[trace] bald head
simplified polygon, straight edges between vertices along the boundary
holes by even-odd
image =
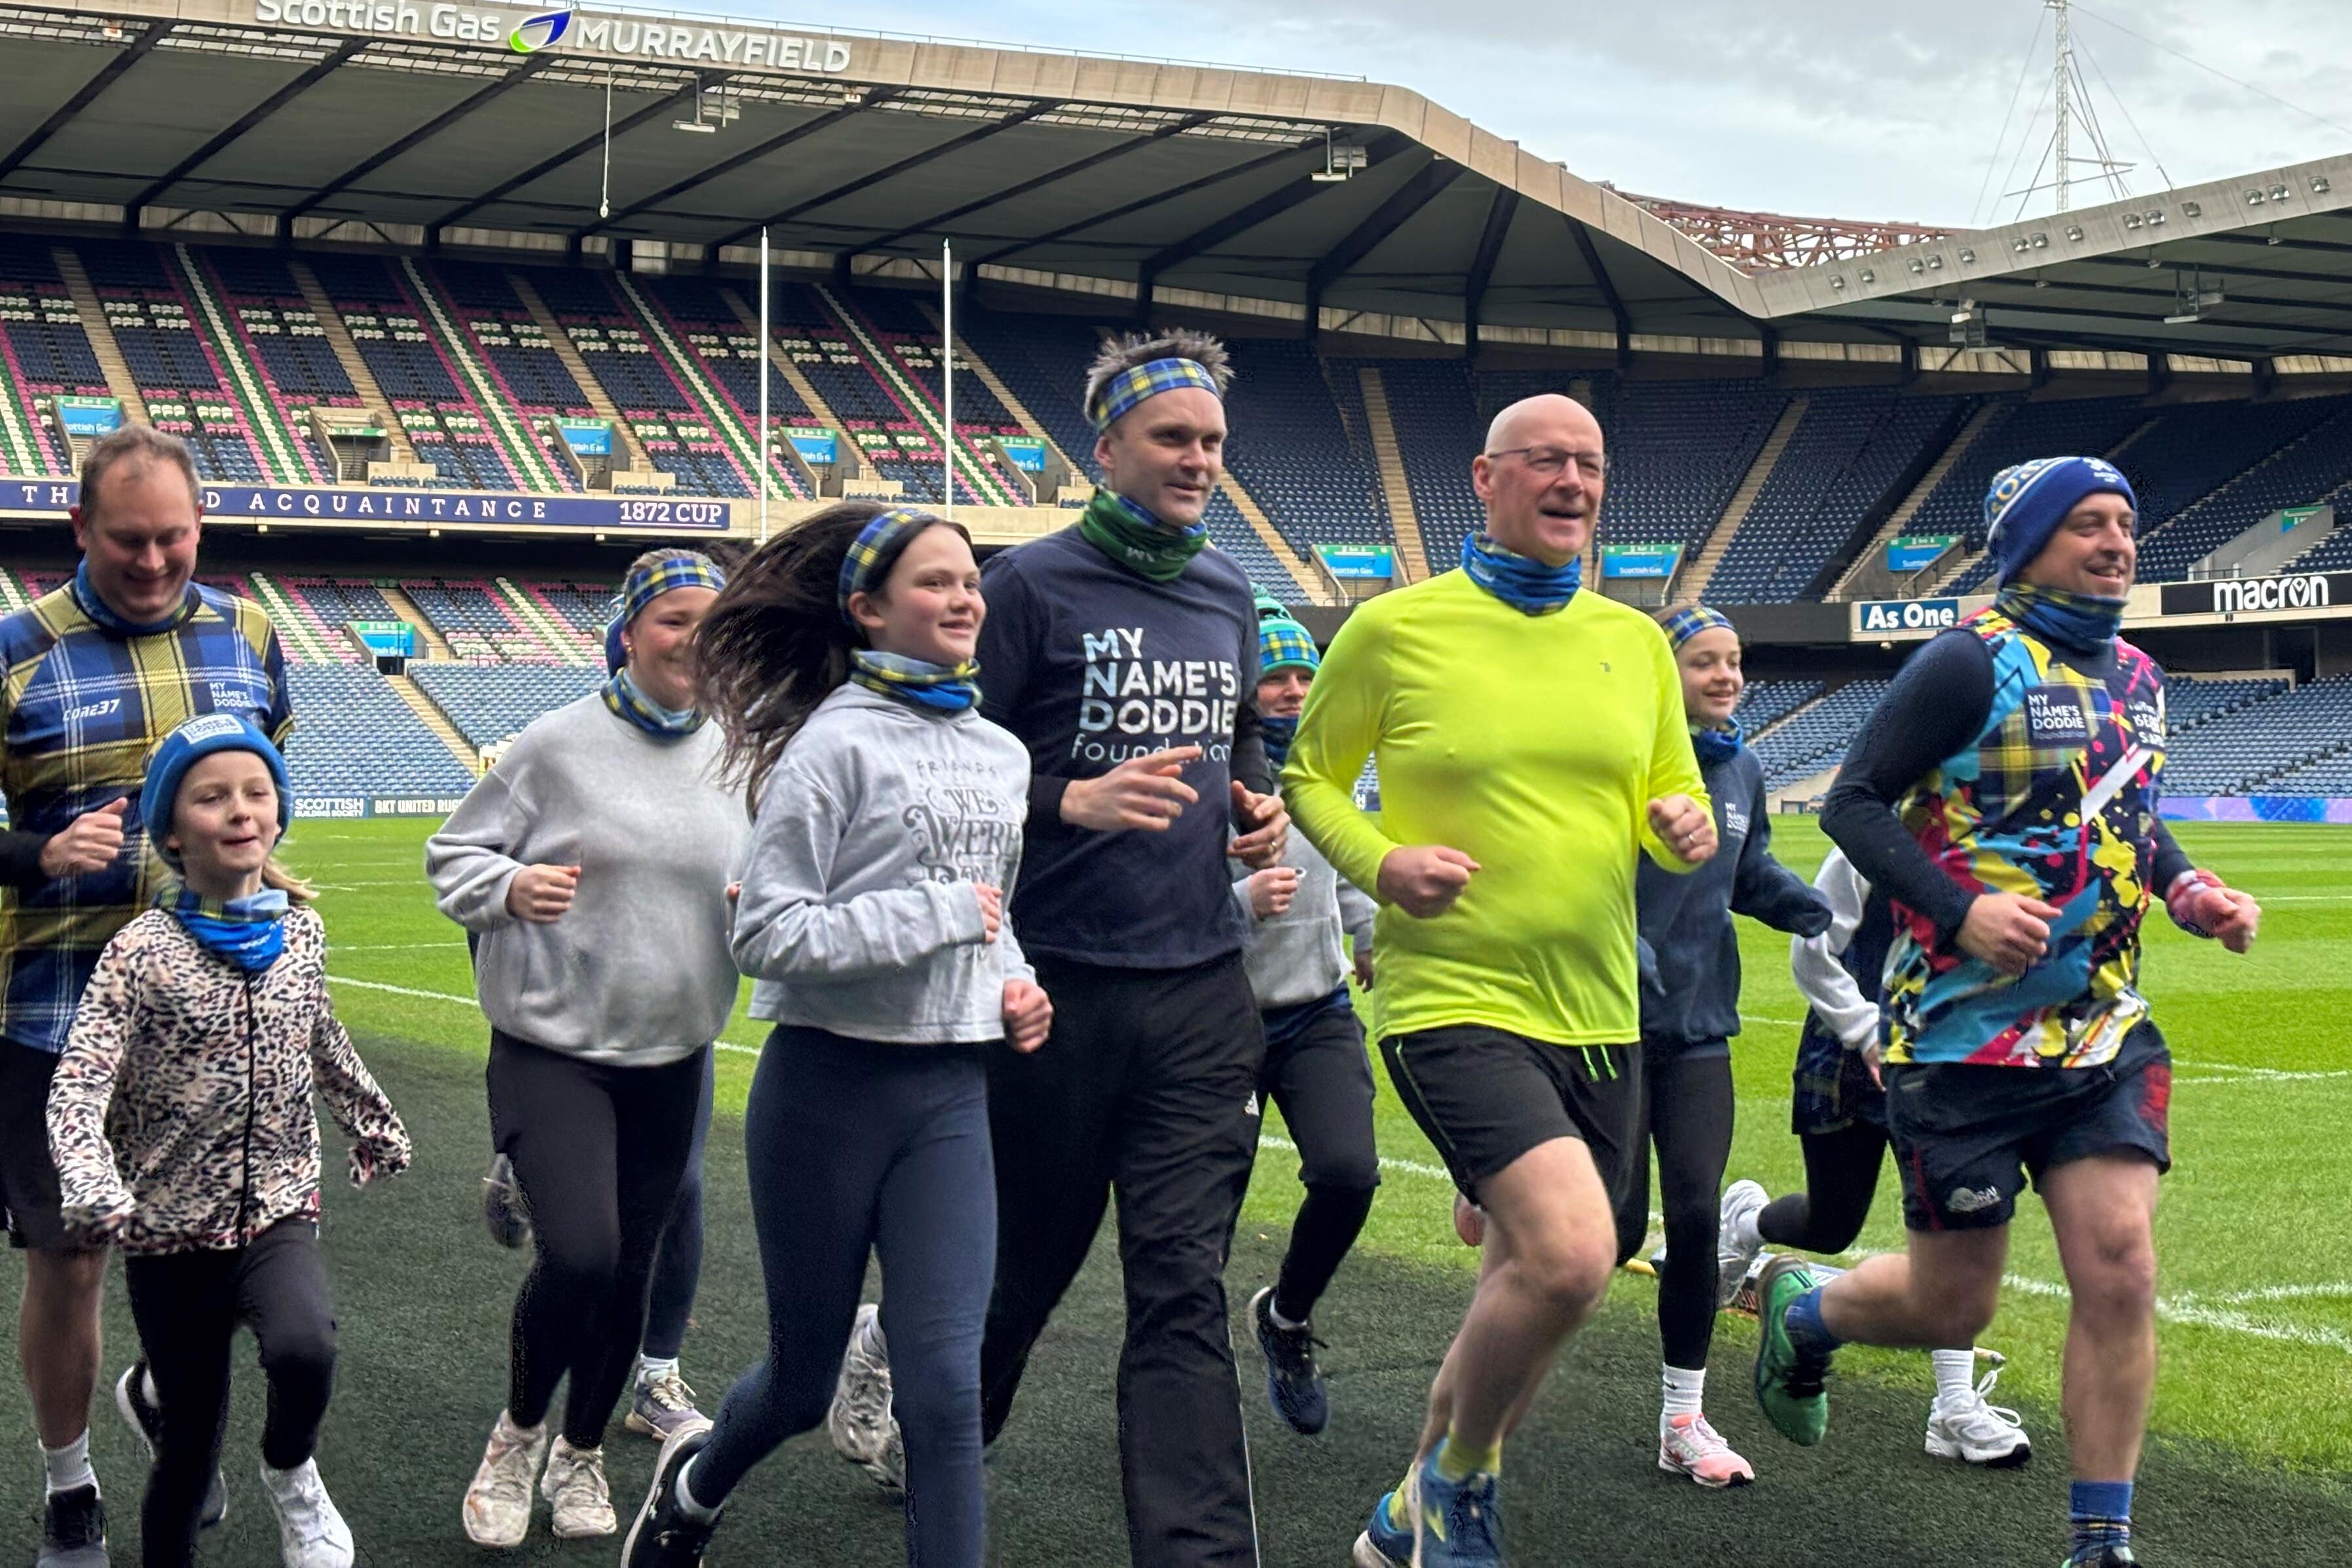
[[[1584,405],[1561,394],[1542,394],[1519,400],[1500,410],[1490,425],[1484,448],[1488,454],[1532,446],[1551,446],[1581,453],[1601,451],[1603,439],[1597,420]]]
[[[1525,398],[1501,410],[1490,426],[1485,449],[1473,462],[1473,486],[1486,512],[1486,534],[1506,549],[1559,567],[1581,553],[1591,539],[1600,511],[1604,486],[1604,448],[1599,423],[1585,406],[1564,395],[1551,394]]]

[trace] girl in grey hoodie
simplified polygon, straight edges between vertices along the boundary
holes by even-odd
[[[993,1268],[996,1211],[982,1045],[1034,1051],[1048,1032],[1051,1009],[1004,917],[1020,857],[1031,770],[1025,747],[980,715],[974,646],[986,610],[965,531],[924,513],[848,501],[822,511],[760,550],[713,608],[701,637],[702,691],[728,731],[730,764],[745,782],[757,814],[732,942],[736,963],[754,979],[752,1015],[773,1022],[745,1110],[744,1141],[771,1321],[768,1355],[729,1393],[716,1423],[684,1426],[667,1441],[624,1554],[628,1568],[680,1568],[699,1563],[725,1500],[751,1467],[826,1416],[870,1255],[878,1253],[889,1289],[882,1313],[896,1367],[896,1411],[905,1437],[908,1559],[932,1568],[981,1568],[984,1553],[979,1355]]]

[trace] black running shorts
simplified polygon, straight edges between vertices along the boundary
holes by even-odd
[[[1465,1024],[1392,1036],[1381,1040],[1381,1054],[1401,1100],[1434,1147],[1461,1191],[1476,1203],[1479,1184],[1540,1144],[1561,1137],[1585,1142],[1613,1206],[1622,1193],[1635,1153],[1646,1152],[1639,1140],[1640,1052],[1637,1046],[1563,1047],[1486,1026]]]
[[[2010,1223],[2029,1173],[2038,1187],[2046,1170],[2101,1155],[2143,1155],[2163,1172],[2169,1167],[2168,1121],[2171,1071],[2168,1049],[2154,1025],[2142,1022],[2127,1035],[2116,1059],[2095,1068],[2045,1068],[1950,1063],[1894,1065],[1885,1069],[1890,1141],[1902,1183],[1906,1225],[1915,1231],[1987,1229]]]
[[[51,1161],[46,1119],[47,1094],[58,1060],[58,1055],[0,1038],[0,1203],[6,1206],[10,1241],[16,1247],[66,1253],[87,1249],[62,1224],[59,1178]]]

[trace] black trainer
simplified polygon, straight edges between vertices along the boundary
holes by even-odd
[[[698,1568],[719,1521],[717,1515],[706,1521],[689,1518],[677,1500],[678,1479],[688,1461],[707,1445],[713,1426],[708,1420],[681,1425],[663,1444],[646,1500],[635,1516],[624,1547],[623,1568]]]
[[[152,1462],[158,1453],[162,1430],[162,1411],[145,1397],[146,1364],[142,1360],[134,1363],[116,1383],[115,1403],[118,1412],[142,1439]],[[199,1518],[199,1528],[210,1529],[223,1523],[228,1508],[223,1472],[216,1466]]]
[[[483,1218],[492,1240],[508,1249],[520,1249],[531,1242],[532,1229],[529,1207],[508,1155],[497,1152],[484,1179]]]
[[[1301,1435],[1317,1435],[1327,1426],[1329,1414],[1326,1383],[1314,1356],[1315,1348],[1323,1342],[1314,1337],[1309,1324],[1287,1330],[1276,1323],[1272,1316],[1273,1287],[1265,1287],[1253,1297],[1249,1310],[1259,1345],[1266,1360],[1270,1404],[1285,1423]]]
[[[2060,1568],[2145,1568],[2128,1544],[2101,1546],[2088,1556],[2077,1553],[2065,1560]]]
[[[105,1511],[98,1487],[92,1484],[47,1495],[44,1536],[35,1568],[108,1568],[110,1561],[105,1538]]]

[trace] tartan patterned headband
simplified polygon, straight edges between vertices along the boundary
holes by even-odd
[[[875,590],[874,569],[893,542],[905,534],[942,520],[917,509],[901,508],[881,512],[867,522],[845,552],[837,582],[837,603],[845,621],[856,625],[848,608],[852,595]]]
[[[1718,627],[1737,632],[1730,619],[1721,612],[1703,605],[1685,606],[1664,617],[1660,623],[1669,639],[1671,647],[1677,650],[1693,637],[1707,630]]]
[[[621,641],[621,633],[652,601],[671,591],[688,587],[705,587],[716,592],[725,587],[724,573],[706,556],[694,552],[683,552],[664,558],[648,567],[633,570],[624,582],[617,611],[606,632],[605,651],[608,673],[616,672],[626,662]]]
[[[1108,379],[1088,400],[1086,412],[1097,433],[1104,430],[1128,412],[1154,395],[1189,386],[1202,389],[1222,397],[1213,374],[1196,361],[1170,357],[1133,366]]]

